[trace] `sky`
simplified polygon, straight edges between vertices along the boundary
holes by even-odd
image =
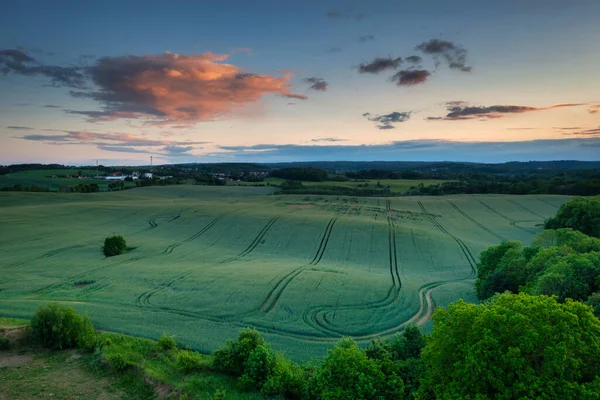
[[[506,0],[501,2],[464,0],[378,1],[183,1],[22,1],[3,4],[5,17],[0,25],[0,164],[40,162],[85,165],[148,165],[152,156],[153,164],[202,162],[359,161],[451,161],[492,162],[543,160],[600,160],[600,2],[596,0]]]

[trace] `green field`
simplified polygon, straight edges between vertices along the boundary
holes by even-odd
[[[476,302],[472,285],[478,253],[489,245],[512,239],[529,243],[544,219],[554,214],[568,196],[510,196],[500,195],[381,198],[350,198],[341,196],[273,195],[275,188],[215,187],[181,185],[87,194],[0,192],[0,316],[29,317],[40,303],[57,299],[89,314],[98,328],[153,338],[167,332],[197,349],[208,353],[246,326],[256,326],[277,349],[298,360],[321,355],[343,335],[365,342],[379,335],[391,335],[411,321],[426,326],[434,306],[443,306],[461,297]],[[105,259],[100,249],[105,236],[122,234],[131,248],[125,255]]]
[[[375,189],[389,186],[391,192],[395,194],[402,194],[414,187],[422,183],[424,186],[435,185],[446,182],[446,180],[426,179],[415,180],[399,179],[367,179],[363,180],[352,180],[339,182],[335,181],[312,182],[304,181],[302,183],[305,187],[320,188],[326,188]],[[280,178],[268,177],[262,182],[257,183],[253,182],[231,182],[230,185],[247,186],[253,186],[269,184],[279,186],[286,180]],[[382,186],[378,187],[378,182]]]
[[[57,191],[60,186],[69,186],[83,184],[98,184],[101,190],[107,190],[108,181],[92,179],[66,178],[61,178],[57,176],[74,175],[80,171],[85,175],[89,177],[96,176],[97,171],[93,170],[79,169],[57,169],[55,170],[38,170],[22,171],[0,176],[0,188],[5,187],[12,187],[13,185],[20,184],[24,186],[36,185],[45,187],[52,191]],[[135,187],[134,182],[125,182],[127,186]]]

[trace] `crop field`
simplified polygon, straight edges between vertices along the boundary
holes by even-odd
[[[428,179],[415,180],[395,179],[366,179],[362,180],[352,180],[339,182],[333,181],[313,182],[305,181],[301,182],[304,186],[316,188],[338,188],[363,189],[367,188],[372,189],[376,189],[382,187],[389,187],[391,192],[400,194],[408,191],[413,187],[423,184],[424,186],[435,185],[446,182],[446,180]],[[234,185],[253,186],[270,184],[273,185],[279,185],[286,180],[280,178],[268,177],[262,182],[257,183],[251,182],[234,182],[230,184]]]
[[[377,336],[392,335],[410,322],[426,326],[433,309],[461,298],[476,302],[473,287],[475,265],[480,251],[490,245],[513,239],[529,243],[545,218],[553,215],[568,196],[512,196],[496,195],[428,197],[358,198],[330,196],[274,195],[271,187],[209,187],[187,185],[140,188],[126,191],[83,194],[0,192],[0,316],[30,317],[39,304],[55,299],[89,314],[98,328],[155,338],[166,332],[196,349],[207,352],[219,347],[242,327],[253,326],[260,330],[275,348],[298,360],[321,355],[343,335],[364,343]],[[105,258],[100,250],[105,236],[123,234],[130,248],[125,255]]]
[[[36,185],[45,187],[53,191],[57,191],[60,186],[65,186],[83,184],[98,184],[101,190],[105,190],[109,182],[102,180],[98,180],[90,178],[61,178],[57,176],[75,175],[80,171],[87,176],[92,177],[99,172],[95,170],[79,169],[57,169],[55,170],[37,170],[23,171],[12,173],[5,175],[0,175],[0,187],[9,187],[17,184],[21,184],[25,186]],[[125,182],[127,186],[136,186],[131,182]]]

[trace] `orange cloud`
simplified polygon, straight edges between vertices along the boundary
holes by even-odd
[[[588,108],[588,112],[592,114],[593,114],[597,113],[600,109],[600,104],[596,105],[593,105]]]
[[[99,59],[95,66],[89,67],[88,72],[99,91],[73,93],[75,96],[91,98],[104,104],[104,111],[67,111],[71,113],[88,115],[92,121],[102,121],[123,118],[149,118],[160,124],[191,124],[216,118],[246,104],[258,101],[263,96],[269,94],[277,94],[287,98],[306,99],[306,96],[292,93],[290,83],[291,73],[285,72],[280,76],[245,73],[239,67],[222,62],[228,59],[229,55],[218,55],[209,52],[197,55],[180,55],[167,52],[161,55],[106,57]]]

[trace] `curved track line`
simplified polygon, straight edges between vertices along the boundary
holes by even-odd
[[[261,241],[267,233],[280,217],[278,216],[272,218],[261,230],[249,246],[243,251],[237,255],[229,258],[223,261],[222,263],[227,263],[232,262],[249,254],[261,243]]]
[[[523,210],[532,214],[535,215],[540,218],[544,221],[546,220],[546,217],[543,216],[520,204],[513,200],[507,199],[505,200],[515,205]]]
[[[486,203],[480,200],[476,200],[487,209],[492,212],[504,219],[510,223],[510,225],[525,231],[529,233],[535,234],[537,233],[526,228],[520,226],[515,224],[520,221],[514,220],[502,214],[496,210]]]
[[[492,235],[498,239],[502,242],[506,241],[506,239],[500,235],[485,226],[467,214],[461,209],[452,201],[451,200],[447,200],[448,204],[449,204],[464,217],[474,224],[476,225],[483,230]]]

